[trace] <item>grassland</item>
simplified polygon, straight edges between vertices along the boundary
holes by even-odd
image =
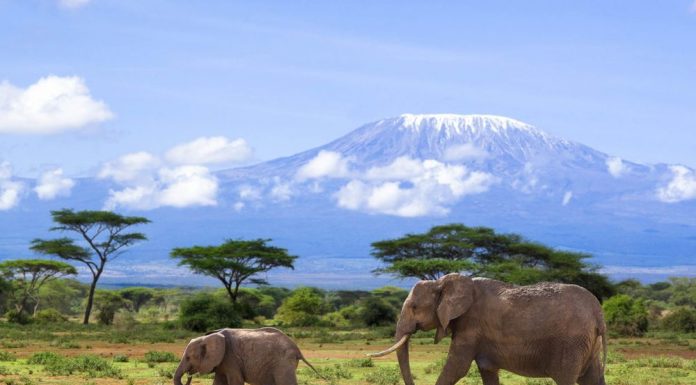
[[[83,384],[106,385],[122,384],[155,385],[171,383],[171,375],[188,340],[196,334],[174,329],[167,329],[161,325],[134,325],[120,328],[100,326],[84,327],[76,324],[19,326],[0,323],[0,385],[18,385],[45,384],[64,385]],[[389,328],[356,330],[310,329],[290,329],[286,331],[295,338],[307,358],[334,384],[357,385],[389,385],[401,383],[395,356],[372,360],[365,357],[365,353],[382,349],[391,343]],[[645,339],[611,339],[607,379],[610,385],[663,385],[696,384],[696,335],[654,335]],[[447,339],[438,345],[433,345],[431,336],[426,334],[413,339],[411,349],[412,365],[417,384],[434,384],[447,351]],[[501,371],[501,383],[509,385],[531,385],[554,384],[547,379],[528,379]],[[300,362],[299,379],[301,384],[326,384]],[[475,365],[461,384],[481,384]],[[196,376],[192,384],[210,384],[213,380],[208,376]]]

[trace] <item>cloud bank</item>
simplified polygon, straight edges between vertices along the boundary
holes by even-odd
[[[611,157],[606,160],[607,170],[614,178],[618,178],[622,176],[628,170],[628,166],[624,163],[622,159],[618,157]]]
[[[40,79],[35,83],[24,89],[15,86],[5,81],[0,84],[0,133],[43,134],[53,134],[68,131],[82,129],[92,124],[103,122],[112,118],[113,114],[104,102],[93,99],[83,79],[76,77],[67,77],[49,76]]]

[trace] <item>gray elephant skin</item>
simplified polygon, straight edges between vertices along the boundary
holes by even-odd
[[[473,360],[477,363],[484,385],[499,385],[498,373],[501,368],[526,377],[549,377],[559,385],[605,385],[604,370],[606,362],[606,329],[600,303],[590,292],[580,286],[554,283],[544,283],[527,286],[517,286],[490,279],[472,278],[458,274],[449,274],[437,280],[426,280],[416,283],[403,304],[395,335],[396,345],[372,356],[381,356],[396,351],[403,379],[406,385],[414,385],[409,363],[408,340],[417,330],[436,330],[435,344],[451,332],[452,339],[445,365],[437,380],[436,385],[452,385],[466,375]]]
[[[194,339],[190,341],[185,350],[173,378],[173,385],[183,385],[181,380],[185,372],[189,375],[187,385],[191,382],[191,375],[197,373],[205,374],[215,372],[213,385],[243,385],[247,383],[253,385],[297,385],[296,372],[299,360],[303,360],[310,368],[319,374],[311,364],[306,361],[298,347],[289,337],[279,330],[274,328],[261,328],[259,329],[222,329]]]

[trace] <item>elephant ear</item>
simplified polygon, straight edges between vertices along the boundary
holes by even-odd
[[[456,273],[452,273],[442,277],[437,281],[440,292],[440,297],[437,309],[437,315],[439,322],[435,338],[435,344],[447,335],[448,326],[450,321],[466,313],[473,302],[473,297],[474,293],[473,282],[470,278]]]
[[[203,374],[210,372],[221,363],[226,351],[226,337],[221,333],[214,333],[201,338],[202,340],[199,347],[200,351],[200,363],[199,372]]]

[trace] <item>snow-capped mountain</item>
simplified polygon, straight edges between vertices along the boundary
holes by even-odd
[[[176,268],[167,255],[172,247],[217,243],[226,238],[267,237],[301,257],[294,272],[272,273],[272,282],[285,285],[307,284],[338,287],[377,286],[393,282],[370,274],[376,263],[370,256],[370,242],[426,230],[432,225],[455,222],[493,227],[500,231],[517,233],[552,246],[592,253],[613,277],[639,276],[649,281],[677,274],[696,275],[696,172],[689,167],[673,165],[645,165],[627,161],[566,139],[560,138],[520,121],[500,116],[439,114],[417,115],[407,114],[366,124],[325,145],[294,155],[250,166],[210,173],[205,169],[192,167],[145,178],[150,185],[122,187],[107,179],[91,178],[79,180],[70,197],[47,201],[27,198],[19,208],[0,213],[4,231],[0,235],[0,259],[24,255],[32,238],[48,236],[50,208],[100,209],[115,192],[135,204],[115,207],[118,211],[147,216],[154,221],[146,228],[150,241],[129,251],[131,262],[116,263],[109,281],[165,283],[182,274],[191,283],[188,273]],[[138,196],[158,189],[156,178],[169,178],[164,189],[171,201],[173,192],[184,191],[192,207],[178,207],[160,199],[155,207],[144,206]],[[186,182],[193,178],[206,187],[206,198],[201,200]]]

